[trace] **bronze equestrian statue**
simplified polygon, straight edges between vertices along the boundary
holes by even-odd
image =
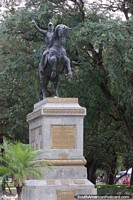
[[[72,78],[72,71],[70,65],[70,60],[67,56],[67,54],[65,49],[63,46],[64,41],[68,35],[70,30],[70,28],[65,25],[61,24],[57,25],[50,41],[48,47],[44,53],[43,54],[43,59],[41,59],[41,61],[39,65],[39,74],[41,83],[41,87],[43,96],[43,98],[46,98],[47,94],[47,87],[50,80],[54,85],[55,92],[55,96],[59,97],[58,93],[58,89],[59,75],[64,71],[62,70],[66,69],[68,73],[68,77]]]

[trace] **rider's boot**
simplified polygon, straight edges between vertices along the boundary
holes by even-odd
[[[56,76],[56,72],[54,71],[52,71],[51,76],[51,78],[55,78]]]

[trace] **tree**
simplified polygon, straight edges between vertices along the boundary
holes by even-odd
[[[33,151],[33,149],[28,146],[30,145],[26,145],[19,142],[15,143],[16,144],[4,142],[3,146],[2,147],[4,150],[4,155],[0,157],[0,175],[4,177],[8,177],[12,178],[14,185],[16,188],[18,196],[18,200],[21,200],[22,190],[23,187],[26,179],[34,176],[35,177],[41,177],[41,173],[38,169],[38,165],[34,162],[32,162],[36,157],[38,154],[38,152],[37,151]],[[47,163],[46,166],[48,166]]]
[[[81,103],[87,108],[88,114],[86,121],[88,120],[88,131],[85,125],[85,134],[89,136],[86,138],[93,138],[93,135],[100,134],[100,135],[95,137],[99,139],[104,129],[105,134],[107,134],[109,125],[110,132],[113,126],[113,131],[116,135],[120,130],[122,138],[128,138],[128,145],[132,153],[133,142],[132,137],[133,133],[132,120],[133,120],[132,115],[132,67],[132,60],[131,56],[132,48],[132,35],[130,34],[132,31],[132,20],[125,22],[107,19],[104,18],[104,16],[98,16],[93,13],[92,17],[85,20],[85,22],[75,28],[74,38],[72,38],[75,44],[77,50],[80,57],[76,63],[77,65],[77,82],[76,80],[77,86],[75,92],[76,96],[80,98]],[[106,149],[106,145],[110,142],[107,140],[102,147]],[[89,149],[89,155],[92,154],[92,150]],[[91,156],[88,156],[89,161]],[[103,152],[100,148],[99,151]],[[114,142],[115,140],[115,134],[114,136]],[[125,140],[125,146],[127,141]],[[96,142],[96,148],[98,145]],[[116,143],[118,145],[122,143]],[[86,145],[85,148],[86,149],[88,145]],[[91,131],[93,133],[90,135]],[[114,152],[115,157],[116,152]],[[94,156],[94,161],[96,161]],[[119,142],[119,139],[116,141]],[[100,139],[99,142],[101,143]]]
[[[38,62],[45,47],[40,36],[32,26],[30,22],[34,18],[41,28],[45,28],[50,20],[55,24],[63,23],[73,28],[70,38],[66,46],[68,54],[71,59],[72,68],[74,72],[74,76],[72,80],[68,80],[61,78],[60,87],[60,96],[67,97],[78,97],[81,105],[86,106],[88,114],[85,119],[85,154],[89,163],[91,168],[96,170],[99,166],[106,168],[110,173],[114,174],[114,169],[116,165],[116,157],[123,153],[121,146],[124,146],[124,151],[128,145],[131,152],[132,146],[132,56],[132,27],[133,23],[132,18],[125,22],[121,20],[114,20],[98,13],[103,12],[104,7],[97,6],[89,4],[91,9],[87,10],[86,4],[82,0],[60,1],[33,0],[31,1],[26,1],[25,8],[16,9],[14,5],[15,11],[7,14],[1,24],[0,29],[1,50],[0,65],[2,74],[0,82],[1,84],[1,92],[0,101],[2,109],[1,118],[1,134],[5,135],[14,140],[18,139],[28,142],[28,128],[25,119],[26,114],[32,111],[32,106],[37,100],[37,92],[39,88],[38,71]],[[90,176],[94,177],[95,173],[91,172],[91,174],[88,166],[88,176],[90,180],[94,179]],[[93,148],[97,154],[97,158],[93,152]],[[21,127],[21,134],[17,133]],[[119,142],[118,136],[122,138]],[[104,12],[107,13],[109,9]],[[111,3],[114,1],[108,1]]]
[[[38,80],[37,77],[37,68],[34,63],[35,57],[32,57],[34,53],[31,55],[34,50],[32,46],[31,42],[27,43],[24,39],[20,37],[19,29],[19,25],[20,21],[15,21],[16,25],[16,31],[14,27],[14,20],[20,19],[25,12],[24,10],[18,14],[21,16],[17,17],[13,15],[11,17],[7,18],[6,22],[4,21],[1,26],[1,64],[0,62],[1,76],[0,80],[1,86],[0,105],[2,111],[0,115],[1,121],[1,134],[13,140],[20,140],[27,143],[28,141],[28,127],[26,122],[26,118],[27,112],[30,112],[32,107],[29,106],[29,101],[34,104],[33,101],[36,101],[37,97]],[[21,29],[25,29],[24,24]],[[20,134],[18,134],[18,130],[20,130]],[[34,89],[32,88],[34,84]]]
[[[0,118],[1,123],[0,126],[0,135],[7,137],[14,141],[19,140],[25,143],[28,143],[28,125],[26,122],[26,116],[30,111],[31,113],[34,103],[38,102],[39,86],[38,67],[41,56],[43,52],[46,47],[44,43],[43,39],[40,34],[39,35],[31,22],[33,18],[38,22],[39,26],[46,29],[49,21],[52,20],[56,26],[57,23],[66,23],[71,26],[78,23],[79,18],[77,13],[75,17],[71,9],[71,18],[70,15],[70,6],[65,4],[65,9],[63,9],[63,1],[59,1],[55,3],[51,1],[26,1],[25,7],[21,7],[21,2],[18,0],[14,1],[3,1],[3,7],[9,8],[3,15],[2,22],[0,25],[1,44],[0,49],[0,72],[1,70],[0,83],[1,87],[0,104],[1,109]],[[57,10],[62,10],[63,16],[62,13],[58,14]],[[78,8],[74,8],[76,13]],[[73,21],[71,24],[71,19],[73,16]],[[18,135],[18,130],[20,131]]]
[[[110,14],[113,13],[112,15],[112,17],[114,13],[118,13],[117,16],[120,16],[118,15],[123,14],[124,17],[125,15],[125,19],[128,20],[133,16],[133,2],[130,0],[110,0],[106,1],[102,0],[103,1],[99,0],[98,1],[94,1],[91,3],[89,3],[90,7],[99,12],[104,12],[105,14],[110,13]]]

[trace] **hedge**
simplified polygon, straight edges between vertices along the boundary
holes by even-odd
[[[133,195],[133,186],[127,185],[98,185],[96,186],[97,190],[97,195]]]

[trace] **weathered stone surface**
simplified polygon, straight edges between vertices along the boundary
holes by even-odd
[[[61,191],[65,193],[63,194],[66,195],[66,193],[70,195],[72,195],[72,194],[72,190],[74,192],[73,194],[76,195],[95,195],[96,193],[96,189],[95,189],[93,184],[87,180],[81,180],[85,182],[84,186],[81,182],[81,184],[74,184],[73,180],[69,179],[67,180],[68,182],[68,184],[62,184],[62,179],[57,179],[59,180],[55,180],[55,184],[48,185],[47,183],[47,179],[46,181],[36,180],[30,180],[26,181],[26,185],[24,186],[23,193],[23,200],[44,200],[50,199],[51,200],[58,200],[58,199],[60,195],[58,195]],[[66,200],[65,198],[62,200]],[[68,200],[72,200],[74,199],[70,199]],[[52,182],[54,181],[52,180],[51,180]]]
[[[68,155],[68,159],[83,159],[83,118],[86,112],[86,109],[82,107],[78,104],[78,99],[74,98],[47,98],[34,105],[34,109],[32,113],[30,113],[27,117],[27,119],[29,123],[29,133],[30,145],[38,150],[40,150],[44,153],[39,156],[38,159],[60,159],[60,155],[62,154],[66,154]],[[77,112],[77,110],[82,111],[83,111],[83,113]],[[66,113],[66,110],[72,112],[70,113]],[[44,109],[48,111],[44,114]],[[50,109],[50,115],[49,113],[48,115],[49,111]],[[54,113],[51,112],[54,111]]]
[[[47,98],[34,105],[34,111],[27,116],[27,120],[29,124],[29,135],[30,145],[38,150],[42,152],[42,154],[38,156],[34,162],[39,162],[41,167],[40,168],[44,175],[44,180],[28,180],[23,190],[23,200],[48,200],[46,199],[55,200],[74,200],[74,195],[86,194],[87,195],[91,194],[96,194],[96,190],[91,182],[87,180],[87,174],[85,166],[86,161],[83,155],[83,119],[86,113],[86,109],[80,106],[77,98]],[[47,168],[43,167],[46,161],[52,164],[52,170]]]

